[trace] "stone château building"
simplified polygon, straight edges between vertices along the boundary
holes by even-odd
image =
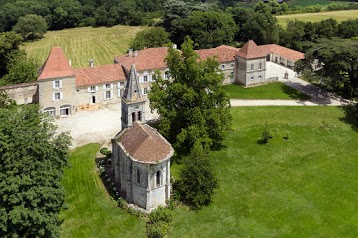
[[[54,47],[40,71],[37,84],[24,84],[8,86],[4,88],[9,95],[19,103],[39,103],[43,111],[58,118],[63,116],[72,115],[78,110],[95,109],[107,104],[119,102],[129,79],[132,65],[134,65],[138,78],[141,94],[145,99],[153,81],[154,71],[158,70],[164,79],[170,79],[169,71],[165,61],[169,49],[165,47],[150,48],[138,51],[129,50],[128,54],[113,58],[115,64],[95,66],[92,59],[89,63],[89,67],[81,68],[72,68],[71,64],[60,47]],[[224,45],[209,49],[196,50],[201,60],[205,60],[209,57],[216,57],[219,63],[219,67],[224,76],[223,84],[237,83],[246,86],[257,85],[277,80],[284,77],[284,75],[268,75],[266,62],[270,61],[289,68],[293,67],[294,63],[304,57],[303,53],[274,44],[257,46],[251,39],[241,49]]]

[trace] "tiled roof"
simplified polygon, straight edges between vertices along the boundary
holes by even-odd
[[[166,139],[159,134],[156,130],[149,126],[145,124],[138,123],[134,123],[133,126],[126,130],[122,136],[120,137],[119,141],[123,146],[127,153],[135,160],[148,163],[152,163],[162,161],[165,159],[169,159],[173,154],[174,150]]]
[[[61,47],[53,47],[45,63],[41,69],[40,71],[39,80],[43,79],[54,78],[70,76],[74,76],[74,72],[73,70],[69,64],[68,60],[63,51]]]
[[[156,48],[150,48],[138,51],[136,56],[129,56],[128,54],[121,56],[115,57],[115,61],[122,65],[129,70],[133,63],[136,67],[137,71],[140,71],[154,69],[166,68],[166,62],[164,61],[168,53],[168,48],[166,47],[160,47]],[[135,54],[133,51],[133,55]]]
[[[74,70],[76,75],[76,85],[77,87],[94,85],[98,84],[116,81],[125,81],[126,79],[123,69],[120,64],[112,64],[110,65],[104,65],[100,66],[83,68],[79,68]]]
[[[240,57],[246,59],[250,59],[266,57],[266,54],[262,52],[261,48],[257,46],[255,42],[253,40],[249,40],[239,51],[237,54]]]
[[[226,62],[233,61],[235,60],[234,56],[238,53],[240,49],[234,47],[223,45],[222,45],[215,48],[207,49],[196,50],[197,54],[198,53],[201,60],[205,60],[210,57],[217,56],[217,60],[220,62]]]
[[[266,44],[268,45],[263,45],[259,46],[262,52],[266,53],[275,53],[279,55],[283,56],[292,60],[296,61],[304,58],[304,53],[287,48],[279,45],[273,44]]]

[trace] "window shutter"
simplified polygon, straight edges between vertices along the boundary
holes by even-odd
[[[103,88],[104,91],[106,89],[106,85],[104,83]]]
[[[113,96],[113,90],[111,90],[111,94],[110,97],[112,100]]]
[[[121,92],[120,88],[116,89],[119,90],[117,92],[117,96],[120,97],[121,96]]]
[[[103,99],[106,100],[106,91],[104,91],[103,94]]]
[[[55,101],[55,93],[52,93],[52,101]]]
[[[152,80],[152,75],[148,75],[148,81],[151,82]]]
[[[120,82],[117,83],[117,87],[119,90],[120,86]]]
[[[142,90],[142,95],[144,95],[144,88],[140,89]]]
[[[113,83],[111,83],[110,86],[111,89],[113,89]]]
[[[55,87],[55,81],[52,81],[53,90]]]
[[[60,100],[63,100],[63,92],[60,92]]]
[[[59,80],[60,88],[62,88],[62,80]]]
[[[88,90],[88,92],[91,92],[91,87],[89,85]]]
[[[98,91],[98,86],[96,86],[96,91]]]

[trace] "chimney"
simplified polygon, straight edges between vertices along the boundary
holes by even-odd
[[[69,66],[72,66],[72,63],[70,58],[68,61]]]
[[[177,49],[177,44],[173,44],[172,47],[173,49]]]
[[[138,54],[138,51],[134,51],[134,56],[135,58]]]
[[[133,56],[133,49],[129,49],[128,52],[128,56],[131,57]]]
[[[90,59],[89,64],[89,65],[91,68],[94,67],[94,63],[93,59]]]

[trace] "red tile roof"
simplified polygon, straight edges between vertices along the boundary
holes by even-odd
[[[63,51],[61,47],[53,47],[46,61],[40,71],[39,80],[43,79],[54,78],[70,76],[74,76],[74,72],[70,65],[69,64],[68,60]]]
[[[166,47],[160,47],[156,48],[150,48],[139,51],[138,50],[137,56],[130,56],[128,54],[121,56],[115,57],[115,61],[122,65],[129,70],[133,63],[136,67],[137,71],[140,71],[154,69],[166,68],[167,66],[165,60],[166,57],[168,53],[168,48]],[[134,51],[133,54],[134,55]]]
[[[104,65],[100,66],[83,68],[79,68],[74,70],[76,75],[76,85],[77,87],[94,85],[102,83],[112,82],[115,81],[125,81],[126,79],[125,74],[121,65],[117,64],[114,64],[110,65]]]
[[[266,44],[268,45],[263,45],[259,46],[260,50],[265,53],[267,54],[270,53],[275,53],[279,55],[283,56],[292,60],[296,61],[304,58],[304,53],[287,48],[279,45],[273,44]]]
[[[133,126],[126,130],[119,140],[125,149],[128,154],[135,160],[148,163],[163,161],[170,158],[173,154],[174,150],[166,139],[159,134],[156,130],[149,126],[145,124],[139,123],[134,123]]]
[[[215,48],[207,49],[196,50],[197,54],[198,53],[201,60],[205,60],[210,57],[217,56],[217,60],[220,62],[226,62],[233,61],[235,60],[234,56],[238,53],[240,49],[234,47],[223,45],[222,45]]]
[[[266,54],[262,52],[262,50],[256,44],[253,40],[249,40],[239,51],[237,55],[242,58],[246,59],[250,59],[266,57]]]

